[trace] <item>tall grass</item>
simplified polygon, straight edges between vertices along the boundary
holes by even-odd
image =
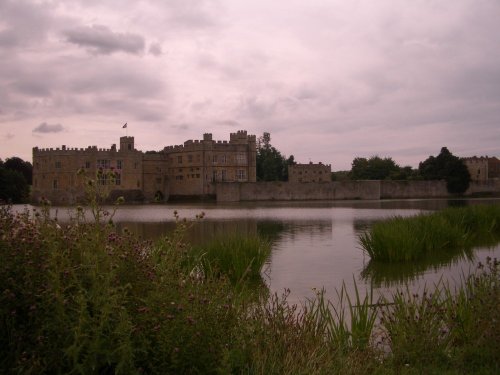
[[[222,274],[229,278],[234,285],[246,281],[257,281],[261,279],[261,271],[271,252],[271,245],[269,241],[257,235],[244,236],[240,234],[234,233],[219,236],[213,239],[207,244],[200,246],[194,247],[191,252],[194,257],[194,272],[212,276]]]
[[[480,265],[475,273],[463,277],[462,286],[455,289],[442,281],[432,289],[424,288],[423,293],[412,293],[408,289],[394,293],[390,298],[386,299],[382,311],[381,326],[385,333],[386,343],[390,351],[386,359],[393,367],[417,369],[416,373],[428,373],[430,369],[437,373],[500,373],[500,321],[497,317],[500,306],[500,272],[498,260],[487,259],[487,265]]]
[[[397,217],[374,224],[370,230],[360,235],[359,242],[364,250],[373,261],[392,262],[411,262],[416,260],[429,259],[435,257],[442,258],[444,254],[453,254],[470,250],[474,246],[496,244],[500,238],[500,206],[486,205],[473,206],[457,208],[450,208],[431,214],[421,214],[410,217]]]

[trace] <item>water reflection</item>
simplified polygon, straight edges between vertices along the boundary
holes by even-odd
[[[216,237],[235,233],[248,236],[253,235],[259,235],[268,239],[273,242],[278,241],[281,233],[285,230],[286,226],[284,222],[270,221],[257,221],[253,219],[241,219],[239,220],[210,220],[188,221],[192,224],[188,226],[185,238],[187,242],[193,245],[199,245],[208,242]],[[176,225],[176,221],[146,222],[123,221],[116,223],[117,232],[130,231],[140,238],[145,239],[158,239],[167,236],[174,231]]]
[[[451,265],[457,266],[465,262],[473,263],[475,259],[473,250],[469,250],[464,252],[460,252],[451,256],[446,254],[440,257],[438,256],[434,258],[410,263],[389,263],[377,262],[370,260],[361,272],[360,275],[363,280],[377,288],[383,287],[388,288],[393,288],[401,285],[410,284],[423,277],[428,271],[437,272]]]
[[[281,293],[286,287],[291,289],[290,299],[297,301],[314,295],[313,288],[326,288],[328,298],[335,298],[335,292],[345,281],[348,291],[353,290],[354,280],[361,290],[375,287],[377,292],[384,293],[407,282],[415,289],[424,284],[430,285],[442,279],[457,280],[479,261],[484,263],[487,256],[500,257],[500,247],[476,249],[471,256],[460,256],[401,266],[373,264],[361,249],[358,243],[359,234],[370,228],[373,223],[397,215],[404,216],[441,209],[453,205],[480,204],[500,204],[500,199],[450,200],[436,200],[333,201],[323,202],[271,202],[228,204],[174,204],[120,207],[114,219],[120,231],[125,227],[145,239],[153,239],[168,235],[175,227],[174,211],[178,211],[180,217],[191,219],[203,211],[206,217],[192,227],[187,234],[187,240],[194,245],[201,244],[220,234],[236,232],[244,234],[263,234],[272,240],[273,247],[268,270],[264,276],[271,293]],[[53,208],[52,213],[57,212],[61,223],[67,220],[67,208]],[[16,210],[22,210],[25,206],[16,206]]]

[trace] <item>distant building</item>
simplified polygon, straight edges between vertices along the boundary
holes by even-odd
[[[97,182],[102,185],[108,185],[111,198],[123,195],[127,201],[145,200],[149,201],[160,200],[176,197],[202,197],[214,195],[216,182],[256,182],[256,135],[247,135],[246,130],[230,134],[230,141],[214,141],[211,134],[205,134],[202,140],[189,140],[178,146],[168,146],[158,152],[144,152],[136,150],[134,146],[134,137],[121,137],[119,149],[113,144],[109,150],[91,146],[84,148],[68,148],[64,146],[54,149],[45,149],[33,148],[33,198],[35,202],[43,196],[50,200],[55,204],[71,204],[84,200],[84,188],[82,179],[77,176],[77,171],[82,168],[91,176],[96,176],[99,170],[103,171]],[[108,171],[114,172],[115,179],[109,179]]]
[[[307,164],[294,164],[288,166],[288,180],[291,182],[327,182],[331,181],[331,165],[326,165],[321,163],[314,164],[311,162]]]
[[[469,171],[472,181],[485,181],[491,179],[496,179],[500,178],[500,160],[495,157],[482,157],[473,156],[473,157],[462,158]]]

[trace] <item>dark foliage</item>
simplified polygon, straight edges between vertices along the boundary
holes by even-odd
[[[354,180],[380,180],[389,179],[391,175],[399,172],[400,168],[391,157],[381,159],[379,156],[373,156],[368,159],[357,157],[352,161],[351,178]]]
[[[7,169],[3,167],[0,167],[0,202],[23,203],[28,199],[29,193],[29,187],[24,176],[18,171]]]
[[[447,188],[450,193],[457,194],[463,194],[468,189],[471,179],[470,175],[466,166],[462,160],[456,156],[455,156],[444,146],[437,157],[431,156],[427,159],[419,164],[419,173],[424,179],[431,180],[446,180],[447,184]]]
[[[22,159],[18,157],[13,157],[11,158],[7,158],[3,164],[3,168],[7,169],[20,172],[24,177],[28,185],[32,185],[32,174],[33,168],[31,163]]]
[[[294,158],[292,154],[287,160],[275,147],[273,147],[270,142],[270,133],[265,132],[262,137],[259,137],[257,151],[256,165],[257,181],[288,181],[288,165],[295,164]]]

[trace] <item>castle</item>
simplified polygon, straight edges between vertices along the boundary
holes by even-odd
[[[127,136],[121,137],[119,149],[114,143],[109,150],[91,146],[84,148],[68,148],[64,145],[60,148],[41,149],[37,147],[33,147],[33,186],[32,197],[35,202],[44,197],[56,204],[73,204],[83,200],[85,192],[82,179],[77,176],[77,171],[83,169],[88,176],[97,176],[99,185],[107,185],[111,199],[123,195],[126,201],[159,201],[178,198],[200,198],[213,197],[216,192],[216,183],[221,182],[256,182],[256,137],[243,130],[230,134],[230,141],[214,141],[210,133],[204,134],[202,140],[187,140],[183,145],[169,146],[158,152],[154,151],[143,152],[135,149],[133,137]],[[111,170],[114,177],[109,178]]]
[[[482,157],[484,156],[478,157],[474,156],[472,157],[463,158],[464,162],[468,169],[471,177],[471,181],[487,181],[492,179],[496,179],[500,178],[500,160],[495,157]]]
[[[331,181],[331,165],[328,164],[326,165],[320,162],[316,164],[316,163],[309,162],[308,164],[294,164],[288,166],[288,181],[293,182],[327,182]]]

